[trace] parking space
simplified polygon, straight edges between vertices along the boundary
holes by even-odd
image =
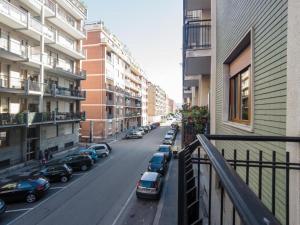
[[[5,213],[5,214],[0,217],[0,224],[13,224],[14,221],[18,218],[32,210],[33,210],[44,202],[48,200],[60,191],[67,188],[82,177],[83,175],[88,173],[90,172],[109,159],[109,157],[105,158],[101,158],[96,164],[95,163],[91,169],[85,172],[73,172],[72,177],[69,182],[65,183],[58,182],[52,183],[49,189],[45,195],[43,196],[37,201],[33,203],[20,202],[7,204],[7,209]]]

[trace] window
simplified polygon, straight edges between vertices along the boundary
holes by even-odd
[[[248,67],[243,70],[230,78],[229,97],[229,120],[235,122],[246,124],[250,124],[250,115],[251,111],[250,96],[250,67]]]
[[[9,142],[8,144],[8,132],[6,131],[0,131],[0,148],[3,147],[4,147],[8,146]]]

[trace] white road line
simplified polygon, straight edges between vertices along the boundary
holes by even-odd
[[[152,225],[158,225],[161,217],[162,211],[164,205],[165,195],[164,197],[165,190],[167,187],[167,182],[169,178],[170,171],[172,164],[172,160],[170,161],[169,170],[165,179],[165,189],[164,187],[163,192],[161,196],[162,196],[161,200],[159,202],[156,213],[154,220]]]
[[[20,215],[8,223],[7,225],[11,225],[13,224],[21,218],[26,215],[34,209],[39,207],[41,205],[48,200],[52,198],[67,188],[75,184],[81,180],[82,179],[78,179],[72,182],[63,189],[61,189],[42,201],[33,208],[32,208],[29,210],[28,210],[24,213]],[[113,159],[113,157],[110,157],[108,160],[103,163],[104,164],[99,165],[100,167],[104,165],[108,162],[112,160],[110,159]],[[91,172],[93,170],[91,170],[87,172],[82,176],[85,176]]]
[[[64,189],[66,187],[50,187],[50,190],[60,189]]]
[[[134,188],[130,195],[125,203],[117,216],[113,222],[112,225],[116,225],[119,219],[120,218],[127,207],[136,190],[135,188]]]
[[[32,210],[34,208],[25,208],[21,209],[9,210],[5,211],[5,213],[19,212],[22,211]]]

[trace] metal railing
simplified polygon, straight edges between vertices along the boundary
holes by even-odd
[[[51,88],[52,92],[52,95],[55,96],[59,95],[60,96],[64,96],[69,97],[67,96],[81,98],[86,98],[86,92],[84,91],[79,90],[74,88],[74,89],[67,88],[63,87],[56,86],[56,84],[53,84]]]
[[[67,0],[67,2],[71,3],[75,9],[79,10],[86,18],[87,15],[87,9],[83,4],[83,3],[77,0]]]
[[[185,49],[206,49],[211,47],[211,20],[194,20],[192,21],[188,21],[185,25],[185,36],[184,43]]]
[[[3,14],[4,14],[12,19],[24,24],[25,26],[27,22],[27,14],[26,12],[22,10],[5,0],[0,0],[0,13]]]
[[[246,150],[244,159],[238,158],[237,150],[233,150],[233,157],[229,159],[225,149],[218,150],[209,140],[230,141],[273,142],[300,142],[300,137],[254,136],[218,135],[203,135],[197,135],[197,138],[183,149],[179,154],[178,195],[178,225],[197,224],[202,224],[205,220],[208,225],[213,224],[212,220],[221,225],[227,225],[229,220],[232,225],[239,224],[236,217],[239,217],[243,225],[277,225],[281,224],[275,210],[278,203],[284,212],[285,218],[281,220],[282,224],[289,225],[289,192],[290,170],[300,170],[300,163],[290,163],[289,152],[286,152],[284,161],[276,159],[277,153],[273,150],[271,160],[268,160],[263,151],[258,152],[258,160],[254,160],[257,156],[253,157],[250,150]],[[262,190],[263,184],[263,172],[270,171],[270,198],[271,204],[266,207],[263,203]],[[278,201],[276,197],[278,187],[276,179],[280,172],[285,182],[284,187],[280,186],[280,191],[284,191],[285,198],[285,202]],[[256,190],[250,189],[249,185],[254,182],[257,183]],[[242,169],[245,175],[241,178],[238,173]],[[253,173],[257,173],[257,181],[253,181]],[[231,206],[225,203],[227,199],[231,202]],[[251,179],[250,183],[250,174],[252,174]],[[230,197],[225,199],[226,196]]]
[[[24,125],[25,127],[26,123],[26,115],[23,113],[14,114],[6,113],[0,113],[0,126],[4,126],[21,125],[21,126]]]
[[[0,48],[12,53],[16,54],[25,59],[28,55],[28,46],[22,45],[21,42],[10,38],[8,34],[3,31],[0,36]]]

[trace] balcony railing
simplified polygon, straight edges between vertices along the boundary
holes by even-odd
[[[48,8],[54,13],[55,11],[55,7],[56,7],[54,2],[50,0],[44,0],[44,5]]]
[[[17,126],[17,125],[21,126],[25,126],[26,124],[26,115],[23,113],[14,114],[6,113],[0,113],[0,127],[3,126]]]
[[[74,7],[80,11],[86,18],[87,15],[87,11],[86,7],[82,4],[83,3],[77,0],[67,0],[69,3],[73,5],[73,7]]]
[[[42,31],[42,25],[40,21],[32,17],[30,19],[30,27],[31,27],[37,31],[41,33]]]
[[[73,74],[76,76],[82,77],[82,79],[86,79],[86,71],[84,70],[82,70],[78,67],[73,68],[73,65],[71,64],[66,63],[65,61],[56,59],[57,58],[48,57],[46,61],[48,62],[46,63],[54,69],[65,71],[65,72]]]
[[[21,41],[18,41],[10,38],[6,33],[2,32],[0,36],[0,48],[12,53],[18,55],[23,58],[25,59],[28,55],[28,47],[24,45],[21,44]]]
[[[247,136],[225,135],[196,135],[196,138],[179,153],[178,196],[178,225],[200,224],[204,222],[209,225],[214,224],[240,224],[238,220],[245,225],[277,225],[281,224],[290,225],[289,220],[289,195],[290,175],[292,170],[298,173],[300,172],[300,163],[290,163],[289,151],[285,153],[285,160],[277,160],[277,154],[274,150],[271,155],[271,160],[266,160],[270,157],[262,151],[240,150],[225,149],[219,150],[209,141],[214,140],[225,142],[243,141],[250,142],[277,142],[296,142],[300,143],[300,137],[264,136]],[[264,205],[263,186],[269,190],[268,205]],[[281,193],[284,197],[285,201],[282,198],[279,200],[277,195]],[[245,153],[245,158],[238,158],[242,153]],[[267,178],[262,178],[267,171],[269,175]],[[242,170],[243,177],[240,176]],[[277,184],[280,181],[282,185]]]
[[[185,49],[206,49],[211,47],[211,20],[193,20],[195,21],[190,21],[185,24],[185,36],[184,43]]]
[[[0,13],[5,15],[16,21],[17,21],[25,25],[26,25],[27,21],[27,13],[24,11],[13,5],[7,1],[5,0],[0,0]]]
[[[114,100],[108,99],[106,101],[106,105],[111,106],[115,105],[115,104]]]
[[[58,96],[72,97],[79,98],[86,98],[86,92],[84,91],[79,90],[74,88],[74,89],[67,88],[63,87],[57,87],[54,83],[51,88],[53,97]]]
[[[41,113],[37,112],[31,112],[27,113],[27,126],[29,126],[33,124],[46,123],[54,123],[68,121],[74,121],[85,120],[85,112],[78,112],[74,113],[70,112],[66,113],[62,112],[57,112],[53,111],[55,112],[45,112]]]
[[[114,117],[114,115],[113,114],[109,114],[108,112],[107,117],[107,119],[113,119]]]

